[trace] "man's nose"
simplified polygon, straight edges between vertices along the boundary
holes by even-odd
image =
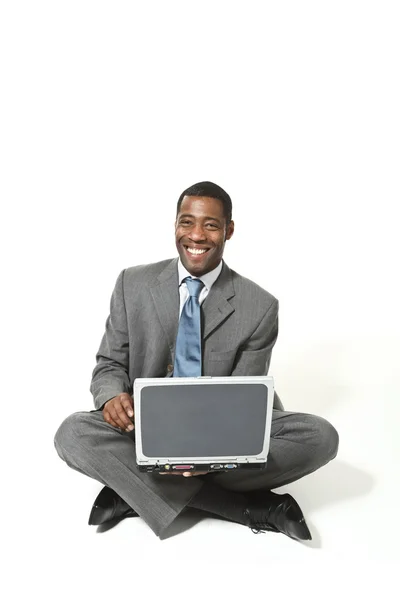
[[[204,229],[202,225],[200,224],[196,224],[198,225],[194,225],[190,232],[189,236],[192,240],[196,241],[200,241],[206,239],[206,237]]]

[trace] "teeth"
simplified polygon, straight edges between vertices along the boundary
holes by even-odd
[[[202,254],[206,252],[206,249],[199,249],[189,248],[188,246],[187,250],[192,254],[196,254],[197,255]]]

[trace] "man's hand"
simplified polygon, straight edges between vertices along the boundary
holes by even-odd
[[[133,405],[133,399],[128,393],[123,393],[106,402],[103,408],[103,416],[105,421],[115,427],[128,432],[132,431],[134,427],[132,420],[134,416]]]

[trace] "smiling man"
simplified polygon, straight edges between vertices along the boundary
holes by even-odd
[[[234,230],[234,223],[231,218],[231,213],[229,208],[225,210],[224,204],[217,199],[205,196],[197,196],[185,195],[178,201],[178,211],[175,231],[177,248],[181,262],[189,274],[195,277],[200,277],[218,268],[222,268],[222,258],[226,241],[232,237]]]
[[[338,445],[338,434],[332,425],[323,418],[314,415],[284,411],[279,397],[275,394],[268,462],[265,470],[222,473],[141,473],[136,465],[133,402],[132,393],[134,380],[139,377],[194,376],[254,376],[268,374],[272,350],[278,336],[278,301],[268,292],[229,268],[223,260],[224,246],[234,233],[231,198],[223,189],[211,182],[201,182],[185,190],[178,200],[175,228],[176,246],[180,258],[125,269],[118,277],[111,301],[110,313],[97,356],[91,387],[96,411],[72,413],[60,426],[55,437],[55,446],[61,458],[71,467],[99,481],[105,486],[96,499],[90,514],[89,523],[94,525],[133,516],[141,516],[159,537],[185,507],[192,507],[250,527],[254,532],[275,531],[298,540],[312,539],[302,512],[294,497],[287,494],[278,495],[270,490],[292,482],[320,468],[336,456]]]

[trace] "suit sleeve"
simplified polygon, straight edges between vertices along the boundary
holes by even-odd
[[[90,389],[94,400],[95,408],[99,409],[110,399],[124,392],[132,394],[132,386],[129,379],[129,339],[123,287],[124,271],[122,271],[117,280],[110,302],[110,313],[106,322],[105,332],[96,356],[97,364],[93,371]]]
[[[273,348],[278,336],[278,318],[279,304],[276,298],[262,319],[256,329],[246,343],[239,348],[231,375],[234,376],[256,376],[267,375],[268,373]]]

